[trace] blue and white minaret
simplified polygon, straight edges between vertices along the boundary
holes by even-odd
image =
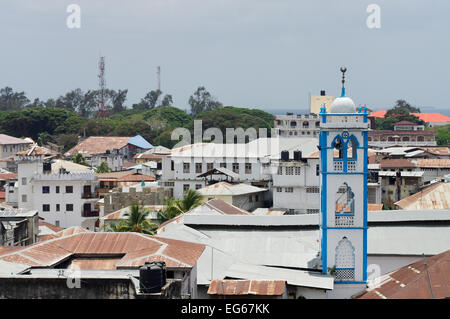
[[[325,107],[321,107],[321,120],[319,140],[320,150],[321,208],[321,248],[322,272],[335,275],[335,285],[352,285],[365,284],[367,280],[367,197],[368,151],[368,114],[366,108],[356,107],[352,99],[346,96],[344,84],[346,68],[340,68],[343,75],[341,96],[335,99],[327,112]]]

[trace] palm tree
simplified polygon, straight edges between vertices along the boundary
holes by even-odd
[[[161,224],[162,223],[171,219],[181,214],[185,213],[198,206],[202,204],[202,195],[196,190],[189,189],[189,190],[185,192],[182,200],[176,200],[172,198],[165,198],[165,204],[166,208],[158,213],[158,218]]]
[[[179,209],[184,212],[190,211],[192,209],[202,204],[202,198],[203,196],[196,190],[195,190],[190,189],[185,192],[183,196],[183,200],[179,201],[178,202]]]
[[[119,223],[115,223],[108,226],[108,231],[123,232],[135,232],[153,235],[155,234],[158,227],[158,225],[150,222],[147,218],[150,212],[149,210],[145,209],[141,205],[137,204],[132,204],[130,207],[130,211],[122,215],[127,218]]]

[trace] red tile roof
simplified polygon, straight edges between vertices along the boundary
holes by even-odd
[[[450,122],[450,117],[447,116],[439,113],[410,113],[418,117],[419,119],[424,121],[428,123],[431,122]],[[381,110],[370,113],[370,116],[379,117],[384,117],[387,112],[386,110]]]
[[[119,182],[141,182],[142,180],[147,181],[155,181],[156,179],[155,177],[147,175],[141,174],[129,174],[131,175],[127,175],[116,180]]]
[[[16,179],[18,178],[18,174],[14,173],[0,173],[0,180],[9,180]]]
[[[446,252],[433,256],[401,268],[387,276],[376,289],[370,289],[362,295],[357,299],[430,299],[433,297],[437,299],[449,298],[450,296],[450,264],[450,250],[447,250]]]
[[[95,154],[105,154],[108,149],[111,153],[114,149],[120,149],[126,146],[128,142],[132,137],[103,136],[92,136],[87,138],[64,154],[67,156],[72,156],[78,153],[94,155]]]
[[[405,120],[401,121],[397,123],[393,124],[394,126],[401,125],[408,125],[408,126],[412,125],[416,125],[418,124],[408,121]]]

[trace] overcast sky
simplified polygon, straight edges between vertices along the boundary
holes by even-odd
[[[385,109],[401,98],[416,106],[432,106],[438,109],[450,109],[448,93],[450,85],[450,1],[446,0],[309,0],[127,0],[0,0],[0,26],[2,37],[0,51],[0,87],[9,86],[18,91],[25,91],[30,99],[56,97],[78,87],[84,90],[97,88],[98,60],[100,55],[105,55],[107,88],[129,89],[127,106],[137,103],[148,91],[157,87],[156,68],[161,65],[162,91],[173,95],[174,105],[183,109],[188,108],[188,97],[202,84],[225,105],[266,109],[308,109],[308,94],[318,95],[322,88],[332,95],[338,95],[340,91],[339,66],[347,66],[347,94],[353,98],[356,104],[364,104],[374,109]],[[81,28],[69,29],[66,24],[68,4],[78,4],[81,9]],[[381,29],[371,29],[366,26],[369,4],[378,4],[381,9]]]

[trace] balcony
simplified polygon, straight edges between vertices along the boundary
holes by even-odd
[[[86,211],[82,211],[81,216],[84,217],[88,218],[89,217],[99,217],[99,211],[97,211],[93,210],[95,211],[84,210]]]
[[[81,198],[84,199],[90,199],[99,198],[93,193],[82,193]]]

